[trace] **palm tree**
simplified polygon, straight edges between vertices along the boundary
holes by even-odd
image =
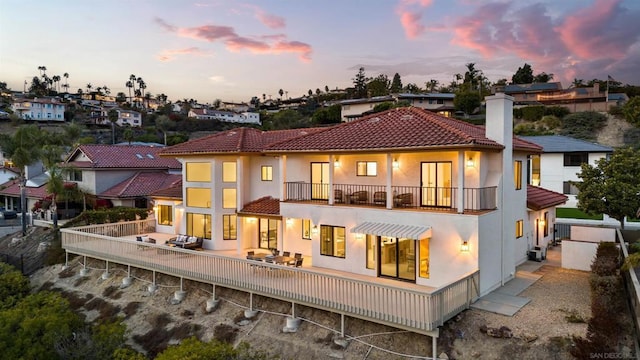
[[[65,72],[63,75],[63,76],[65,79],[65,88],[68,90],[69,85],[68,84],[69,73]]]
[[[13,136],[6,134],[0,134],[0,148],[7,158],[10,159],[19,170],[20,199],[22,215],[22,229],[23,235],[26,235],[26,209],[27,205],[26,200],[26,176],[25,178],[26,167],[36,162],[40,158],[42,134],[37,125],[31,124],[19,126]]]
[[[117,121],[119,116],[118,112],[114,109],[110,109],[112,110],[109,110],[107,115],[110,122],[111,122],[112,128],[112,144],[115,144],[115,125]]]
[[[129,91],[129,102],[131,105],[132,101],[131,94],[132,89],[134,86],[133,82],[130,80],[125,83],[127,84],[125,84]]]
[[[59,83],[61,79],[62,78],[58,75],[54,75],[52,78],[52,80],[56,85],[56,91],[59,92],[60,85]]]
[[[92,87],[93,87],[91,83],[88,83],[86,86],[88,94],[89,93],[91,93],[91,91]]]
[[[64,183],[62,169],[59,165],[64,150],[61,145],[56,145],[48,144],[43,146],[42,151],[42,158],[43,164],[49,175],[49,179],[46,185],[46,189],[49,194],[51,194],[51,209],[54,229],[58,227],[57,206],[57,196],[64,191]]]
[[[280,89],[278,93],[279,93],[280,97],[281,99],[284,93],[283,89]]]

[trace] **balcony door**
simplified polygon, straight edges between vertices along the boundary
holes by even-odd
[[[452,207],[452,202],[451,195],[452,191],[451,186],[452,180],[452,166],[451,162],[421,162],[421,206],[442,207]]]
[[[389,278],[408,281],[415,281],[416,275],[415,240],[406,238],[401,238],[382,236],[378,236],[377,246],[378,245],[379,262],[378,270],[379,276]]]
[[[329,162],[311,162],[311,198],[321,200],[327,200],[329,192]]]

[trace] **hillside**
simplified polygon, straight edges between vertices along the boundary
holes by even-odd
[[[197,336],[204,341],[214,338],[236,344],[242,341],[248,342],[252,348],[266,351],[282,359],[351,359],[386,360],[420,358],[431,355],[431,341],[429,337],[385,326],[347,317],[345,323],[345,339],[339,336],[341,324],[338,314],[296,305],[296,316],[303,319],[297,333],[282,332],[292,308],[290,303],[258,296],[254,297],[253,307],[261,311],[254,319],[245,319],[244,310],[250,305],[247,293],[223,288],[217,288],[217,298],[221,300],[217,309],[210,313],[206,311],[206,303],[211,297],[211,285],[187,281],[183,285],[188,296],[179,305],[172,302],[174,293],[179,289],[179,279],[161,274],[156,275],[158,290],[149,293],[152,272],[132,268],[133,284],[126,288],[121,288],[122,280],[127,274],[127,267],[109,264],[109,277],[103,278],[105,262],[90,259],[87,264],[88,276],[80,276],[82,258],[74,257],[66,270],[60,265],[46,266],[30,275],[33,290],[51,290],[59,292],[69,300],[72,308],[85,316],[88,322],[107,318],[122,317],[128,329],[128,344],[151,359],[168,346],[190,336]],[[438,340],[438,352],[441,358],[446,354],[449,359],[481,358],[486,359],[512,359],[515,351],[523,359],[540,359],[545,358],[570,359],[571,334],[584,334],[586,323],[568,323],[565,317],[567,309],[575,311],[583,318],[589,317],[588,273],[571,271],[544,266],[543,278],[534,284],[525,295],[532,299],[531,303],[514,317],[506,317],[477,310],[465,311],[442,328]],[[0,238],[0,253],[25,254],[42,254],[39,256],[26,256],[29,266],[42,265],[49,246],[57,254],[53,233],[50,229],[31,228],[27,237],[21,237],[19,232]],[[513,331],[513,338],[492,338],[482,331],[483,326],[498,327],[507,325]]]

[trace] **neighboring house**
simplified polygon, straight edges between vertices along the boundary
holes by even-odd
[[[359,99],[353,99],[340,101],[342,122],[347,122],[352,121],[368,114],[373,110],[376,105],[385,102],[391,102],[396,103],[402,101],[406,101],[412,106],[432,111],[444,116],[449,117],[453,116],[454,108],[453,100],[456,94],[448,93],[433,93],[417,94],[401,93],[399,94]]]
[[[538,155],[532,155],[530,159],[528,179],[527,183],[567,195],[568,200],[565,206],[575,208],[577,205],[577,187],[571,184],[580,180],[577,175],[581,172],[581,164],[586,163],[594,166],[597,160],[608,157],[614,150],[610,147],[561,135],[550,135],[546,136],[522,136],[521,138],[542,147],[543,151]]]
[[[237,113],[241,113],[248,112],[249,110],[249,104],[242,102],[243,103],[225,102],[221,102],[220,107],[220,109],[228,111]]]
[[[79,145],[67,158],[63,164],[68,170],[68,181],[77,183],[81,190],[100,199],[108,199],[117,204],[128,205],[143,208],[147,206],[146,196],[166,185],[167,178],[165,174],[179,174],[181,170],[181,164],[175,159],[158,157],[158,153],[164,148],[153,146],[129,145]],[[135,183],[134,179],[141,179],[140,185]],[[152,179],[155,173],[159,179]]]
[[[247,112],[242,113],[238,113],[227,111],[214,110],[202,109],[191,109],[188,113],[188,117],[194,118],[200,120],[217,120],[225,122],[239,123],[252,124],[260,125],[260,117],[259,113]]]
[[[451,93],[427,93],[425,94],[399,94],[395,97],[397,101],[408,101],[412,107],[413,106],[436,112],[444,116],[451,117],[455,109],[454,106],[454,102],[455,94]]]
[[[503,95],[488,98],[487,129],[415,108],[399,108],[371,115],[349,123],[327,128],[265,132],[244,128],[223,132],[167,148],[160,154],[179,158],[183,165],[183,211],[173,213],[182,219],[178,232],[204,237],[206,249],[243,251],[254,248],[278,248],[303,253],[312,258],[313,266],[343,271],[359,275],[406,281],[427,287],[440,288],[480,269],[480,293],[485,294],[513,277],[516,265],[524,261],[531,244],[515,236],[517,222],[530,229],[531,221],[527,211],[526,166],[528,156],[541,152],[540,146],[512,137],[511,98]]]
[[[623,93],[609,93],[608,90],[604,91],[600,89],[599,83],[594,83],[593,87],[584,87],[563,89],[560,82],[552,82],[548,83],[514,84],[499,86],[494,86],[493,91],[503,92],[514,97],[514,106],[519,107],[533,105],[556,106],[561,106],[566,108],[572,112],[593,111],[606,112],[613,106],[619,106],[624,104],[628,100],[628,96]]]
[[[352,121],[361,117],[368,112],[373,110],[375,106],[381,103],[386,102],[395,102],[395,98],[390,95],[385,96],[381,96],[368,98],[344,100],[340,102],[341,108],[341,116],[342,122],[348,122]]]
[[[181,179],[181,174],[172,174],[160,172],[147,172],[141,171],[131,177],[112,187],[98,194],[98,198],[106,200],[110,200],[113,206],[120,206],[142,208],[146,208],[151,195],[158,190],[163,189]]]
[[[25,167],[25,175],[26,181],[25,185],[27,202],[27,210],[31,209],[37,201],[44,199],[48,194],[45,186],[49,179],[48,173],[46,173],[42,162],[39,161]],[[21,211],[19,178],[20,170],[17,168],[10,168],[6,175],[10,177],[7,180],[0,182],[0,198],[2,198],[2,204],[7,208]],[[15,177],[10,175],[15,173]]]
[[[111,125],[111,121],[109,118],[109,112],[112,110],[116,110],[118,117],[115,125],[121,126],[142,127],[142,120],[141,113],[136,111],[117,108],[100,108],[99,110],[92,112],[92,116],[94,119],[95,124]]]
[[[26,120],[43,121],[58,121],[63,122],[64,120],[65,105],[56,98],[38,98],[30,99],[22,98],[14,101],[11,106],[13,112],[22,119]]]

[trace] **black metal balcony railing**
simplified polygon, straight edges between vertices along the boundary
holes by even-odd
[[[391,186],[392,197],[387,196],[386,185],[333,184],[334,205],[357,205],[387,207],[387,202],[391,200],[391,207],[395,208],[434,209],[457,209],[459,192],[458,188],[450,187]],[[284,201],[300,201],[324,204],[328,203],[330,191],[329,184],[297,182],[287,182]],[[496,187],[486,187],[484,188],[464,188],[462,194],[465,211],[491,210],[496,208]]]

